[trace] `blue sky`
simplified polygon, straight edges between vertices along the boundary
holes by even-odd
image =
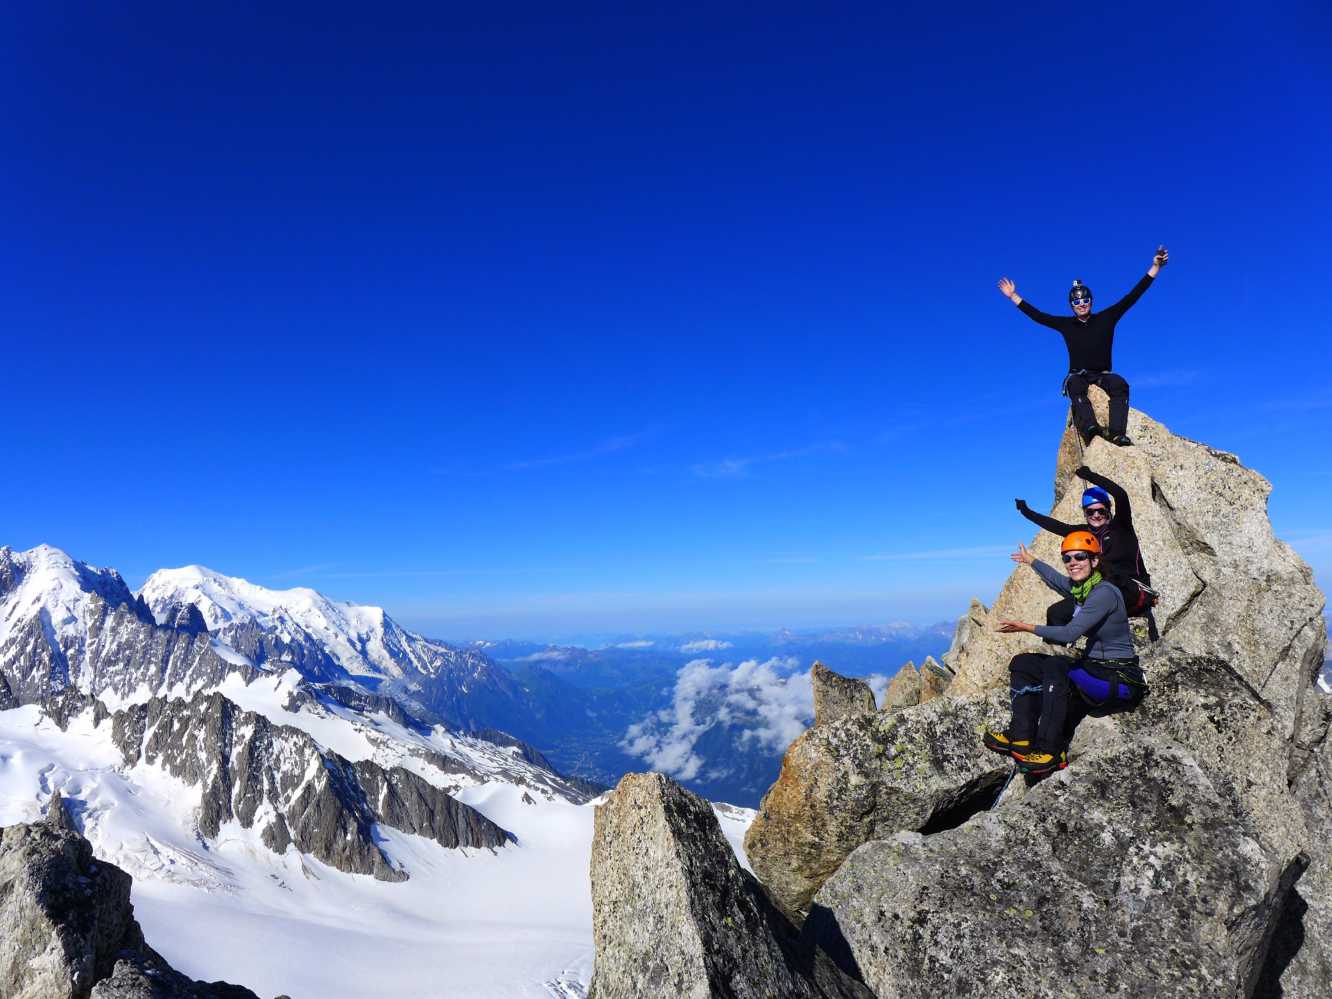
[[[1027,534],[1011,498],[1046,501],[1061,418],[1062,344],[1015,313],[993,286],[1006,273],[1034,304],[1058,312],[1075,275],[1105,302],[1131,287],[1163,240],[1173,263],[1119,328],[1115,365],[1134,383],[1134,403],[1179,432],[1234,451],[1273,480],[1272,518],[1327,580],[1331,574],[1328,357],[1332,19],[1324,5],[1071,7],[695,6],[665,8],[423,5],[134,5],[38,4],[13,12],[0,44],[7,99],[3,114],[5,413],[2,542],[21,548],[45,541],[139,581],[154,568],[198,562],[272,586],[311,585],[340,598],[383,604],[407,622],[447,637],[927,620],[956,616],[973,593],[989,600],[1009,568],[1002,550]]]

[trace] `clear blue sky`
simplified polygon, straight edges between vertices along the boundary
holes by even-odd
[[[993,594],[1010,567],[1004,555],[867,558],[1002,547],[1028,535],[1011,498],[1048,502],[1065,355],[1057,337],[1026,322],[993,287],[1005,273],[1034,304],[1058,312],[1076,275],[1105,303],[1129,288],[1164,240],[1173,263],[1119,328],[1115,365],[1135,384],[1134,403],[1180,432],[1233,451],[1274,480],[1273,519],[1327,579],[1332,578],[1328,268],[1332,229],[1332,21],[1325,4],[1141,5],[1111,14],[1101,5],[714,5],[503,5],[44,4],[12,8],[1,41],[4,343],[2,543],[52,543],[138,582],[154,568],[198,562],[272,586],[311,585],[340,598],[383,604],[405,621],[445,637],[944,619]]]

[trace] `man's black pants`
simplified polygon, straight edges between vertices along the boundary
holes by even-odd
[[[1015,656],[1010,663],[1010,680],[1012,703],[1012,715],[1008,736],[1014,740],[1031,740],[1035,749],[1056,753],[1063,748],[1069,704],[1069,686],[1068,671],[1073,661],[1066,657],[1037,653],[1025,653]]]
[[[1126,380],[1113,372],[1078,371],[1070,373],[1065,382],[1065,390],[1072,403],[1074,426],[1085,434],[1098,424],[1088,396],[1088,387],[1093,384],[1100,386],[1109,395],[1109,424],[1107,428],[1111,436],[1126,435],[1129,404],[1129,386]]]

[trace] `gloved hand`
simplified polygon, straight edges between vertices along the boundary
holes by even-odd
[[[1024,499],[1019,498],[1015,500],[1015,507],[1020,512],[1027,512],[1028,508],[1028,505]]]

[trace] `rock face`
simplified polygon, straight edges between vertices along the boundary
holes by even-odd
[[[872,998],[863,984],[842,973],[820,951],[801,945],[795,927],[768,901],[761,886],[737,864],[709,804],[660,774],[630,774],[597,810],[591,865],[596,956],[590,999],[640,999],[645,996],[714,997],[753,999],[820,997]]]
[[[112,718],[114,740],[129,766],[141,761],[159,765],[185,782],[203,788],[198,830],[208,839],[217,836],[223,823],[236,819],[245,829],[260,824],[263,843],[281,854],[290,844],[339,869],[395,882],[408,877],[385,856],[373,829],[379,823],[433,839],[444,847],[499,848],[509,841],[508,833],[474,810],[403,768],[385,769],[370,761],[351,762],[323,749],[304,731],[271,723],[266,717],[243,711],[219,693],[196,695],[191,701],[156,699],[118,711]]]
[[[90,844],[74,828],[58,795],[54,796],[46,822],[0,828],[0,944],[0,995],[17,999],[130,999],[134,997],[189,997],[193,999],[258,999],[251,991],[224,983],[207,984],[193,981],[174,971],[146,945],[130,904],[131,877],[113,865],[95,861]]]
[[[1127,488],[1144,553],[1164,597],[1157,613],[1163,640],[1139,650],[1151,693],[1135,712],[1085,720],[1071,743],[1068,770],[999,789],[1010,773],[1008,760],[980,748],[982,729],[1008,720],[1008,660],[1039,641],[996,632],[998,619],[1040,621],[1054,596],[1027,567],[1016,570],[991,610],[973,601],[944,660],[955,673],[946,691],[907,706],[909,678],[876,714],[853,713],[815,726],[793,742],[745,840],[753,870],[787,913],[807,913],[802,934],[885,999],[962,995],[1312,998],[1332,994],[1332,697],[1314,684],[1327,652],[1324,601],[1303,561],[1273,536],[1265,511],[1270,485],[1229,454],[1181,438],[1135,410],[1129,424],[1137,448],[1117,449],[1098,441],[1086,449],[1085,462]],[[1085,459],[1067,434],[1059,450],[1054,517],[1073,522],[1082,486],[1071,473]],[[1034,543],[1038,557],[1057,558],[1056,538],[1046,535]]]
[[[811,672],[814,706],[814,725],[834,722],[849,717],[875,711],[875,700],[871,688],[863,681],[842,676],[830,670],[820,662],[814,662]]]
[[[1010,768],[1010,762],[983,749],[979,738],[986,726],[1006,721],[1006,697],[986,700],[942,698],[910,710],[857,714],[834,724],[813,726],[788,747],[778,780],[767,793],[745,839],[745,851],[756,874],[779,902],[792,914],[805,911],[818,888],[860,844],[905,829],[931,829],[962,821],[966,814],[993,801]]]

